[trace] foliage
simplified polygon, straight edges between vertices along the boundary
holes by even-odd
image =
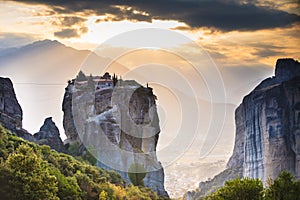
[[[76,78],[76,81],[87,81],[87,78],[85,74],[80,70]]]
[[[196,199],[199,199],[200,197],[204,197],[215,192],[221,187],[224,185],[227,180],[232,180],[236,178],[242,178],[243,170],[242,168],[230,168],[226,169],[211,179],[206,181],[202,182],[199,183],[199,189],[197,189],[197,191],[193,193],[193,197]]]
[[[96,167],[80,161],[71,156],[51,150],[49,146],[40,146],[22,139],[0,126],[0,199],[21,200],[28,200],[43,199],[52,200],[57,199],[72,200],[89,199],[87,200],[109,199],[121,200],[124,199],[158,199],[157,195],[151,190],[144,187],[126,186],[120,175],[115,172],[110,172]]]
[[[107,200],[107,193],[103,190],[102,190],[99,196],[99,200]]]
[[[93,90],[95,89],[95,81],[94,83],[92,73],[88,78],[88,87],[87,85],[88,89]]]
[[[296,181],[294,176],[291,173],[287,172],[282,172],[277,179],[273,181],[271,179],[269,182],[269,186],[266,190],[265,195],[265,199],[268,200],[272,200],[276,199],[281,200],[300,200],[300,180]]]
[[[39,154],[26,144],[22,144],[16,149],[15,153],[9,155],[7,161],[1,165],[0,179],[1,185],[10,188],[9,191],[1,190],[1,196],[7,196],[7,199],[30,199],[34,200],[43,199],[58,199],[57,194],[56,194],[58,190],[56,176],[50,175],[48,166],[45,164]]]
[[[214,193],[205,198],[207,199],[206,200],[253,200],[258,200],[262,199],[263,195],[263,187],[262,182],[258,179],[253,179],[245,178],[241,179],[237,178],[235,179],[230,181],[226,181],[225,186],[219,189]]]
[[[73,156],[77,156],[79,151],[79,146],[78,142],[71,142],[73,143],[69,144],[68,151],[68,153],[72,155]]]
[[[204,198],[206,200],[266,200],[300,200],[300,180],[296,181],[294,176],[291,173],[283,171],[280,174],[278,178],[273,181],[269,179],[269,186],[264,189],[262,183],[259,179],[243,178],[241,179],[237,178],[230,181],[226,181],[225,185],[217,190],[217,191],[209,195]]]
[[[128,196],[128,199],[131,200],[146,200],[157,199],[157,196],[152,196],[152,199],[150,195],[146,193],[141,189],[143,187],[135,187],[131,185],[130,186],[126,188],[126,192]]]
[[[146,175],[146,171],[143,165],[142,165],[138,163],[133,163],[128,170],[128,176],[133,185],[138,186],[144,186],[144,184],[143,179],[144,179]]]
[[[96,153],[96,150],[93,148],[87,148],[82,157],[83,159],[84,160],[88,162],[88,163],[92,165],[96,165],[97,161],[97,158],[95,157]]]

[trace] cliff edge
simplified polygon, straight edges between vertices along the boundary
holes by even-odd
[[[29,141],[36,142],[35,138],[22,127],[23,112],[21,107],[17,100],[13,85],[10,79],[8,78],[4,78],[0,77],[0,124],[5,128],[17,134],[17,136],[21,137]]]
[[[63,104],[64,117],[63,122],[64,127],[67,138],[65,141],[66,145],[73,149],[77,147],[75,154],[82,155],[89,153],[97,158],[96,165],[105,169],[117,171],[127,183],[132,183],[133,181],[129,174],[146,174],[143,178],[143,185],[150,188],[160,196],[169,197],[164,187],[164,172],[162,167],[156,156],[156,148],[160,130],[158,115],[156,109],[155,96],[152,91],[152,88],[144,87],[132,80],[116,80],[116,76],[112,77],[107,73],[102,76],[92,76],[86,77],[80,72],[76,79],[70,81],[66,89]],[[141,171],[132,171],[133,168]]]
[[[294,174],[296,178],[300,178],[300,63],[292,59],[278,59],[276,65],[275,76],[265,80],[260,84],[249,94],[245,97],[236,111],[236,136],[233,154],[228,163],[227,168],[243,167],[243,177],[259,178],[265,182],[269,178],[275,179],[281,171],[289,171]]]
[[[22,125],[23,113],[22,109],[17,99],[14,89],[12,81],[8,78],[4,78],[0,77],[0,124],[5,128],[16,134],[17,136],[29,141],[34,142],[38,144],[43,144],[48,145],[52,148],[60,152],[64,151],[64,146],[61,140],[58,128],[56,126],[53,122],[51,117],[46,119],[44,124],[41,128],[39,132],[34,135],[30,134],[27,130],[24,129]]]
[[[235,118],[236,130],[235,143],[233,153],[227,164],[227,169],[217,175],[211,181],[200,182],[199,187],[194,191],[187,192],[184,199],[198,199],[202,196],[205,196],[215,191],[224,184],[226,180],[231,180],[238,177],[260,178],[265,184],[268,178],[276,179],[281,171],[290,171],[298,180],[300,177],[300,63],[294,59],[288,58],[284,59],[278,59],[276,63],[275,76],[268,78],[263,81],[252,91],[244,97],[242,102],[235,111]]]

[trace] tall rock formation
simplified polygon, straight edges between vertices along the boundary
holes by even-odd
[[[73,147],[75,142],[78,144],[80,153],[84,154],[86,150],[93,154],[97,159],[97,166],[119,172],[124,180],[128,183],[132,182],[129,174],[147,173],[143,179],[144,185],[150,188],[161,196],[167,197],[168,195],[164,188],[164,172],[162,167],[156,156],[156,148],[160,130],[159,125],[159,121],[156,109],[155,97],[152,91],[152,88],[144,87],[134,81],[128,81],[118,80],[117,85],[110,76],[106,75],[102,77],[89,77],[88,80],[74,80],[69,83],[66,89],[63,104],[64,117],[63,122],[67,138],[66,143]],[[132,170],[133,168],[138,169],[138,171]]]
[[[47,145],[51,147],[53,149],[59,152],[64,152],[64,145],[60,137],[60,134],[58,129],[55,124],[52,120],[52,117],[50,117],[45,119],[44,123],[38,132],[34,134],[34,138],[36,139],[38,144],[43,145]]]
[[[23,113],[20,105],[17,100],[13,85],[9,78],[4,78],[0,77],[0,123],[2,126],[16,134],[18,136],[26,140],[39,144],[43,144],[48,145],[52,148],[60,152],[64,150],[64,146],[60,137],[59,131],[53,122],[51,117],[46,119],[44,123],[39,132],[34,135],[34,136],[25,130],[22,126]]]
[[[0,77],[0,124],[7,129],[15,133],[20,137],[29,141],[35,142],[35,138],[32,135],[22,128],[22,122],[23,114],[22,109],[17,100],[13,85],[10,79],[8,78],[4,78]]]
[[[8,78],[4,78],[0,77],[0,121],[3,126],[9,130],[13,131],[20,130],[22,127],[22,117],[23,115],[21,107],[18,102],[14,91],[13,85],[10,79]]]
[[[249,94],[243,100],[243,101],[236,111],[236,139],[233,154],[228,163],[227,168],[243,167],[243,177],[259,178],[265,182],[269,178],[275,179],[281,171],[286,170],[292,172],[298,178],[300,178],[300,63],[292,59],[279,59],[276,64],[275,76],[265,80],[260,84]]]
[[[227,164],[227,169],[222,172],[209,181],[201,182],[198,189],[185,194],[185,199],[197,199],[210,193],[215,191],[224,184],[226,180],[230,180],[239,177],[260,178],[264,183],[269,178],[276,179],[281,171],[288,171],[294,174],[296,178],[300,179],[300,64],[297,60],[289,59],[278,59],[276,65],[275,76],[268,78],[263,81],[252,91],[246,96],[238,107],[235,112],[236,134],[233,153]]]

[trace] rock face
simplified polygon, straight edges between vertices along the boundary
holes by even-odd
[[[227,169],[216,176],[211,181],[201,182],[197,190],[185,194],[185,199],[197,199],[210,193],[215,191],[224,184],[226,180],[230,180],[239,177],[259,178],[265,183],[268,178],[276,179],[281,171],[288,171],[294,174],[296,178],[300,179],[300,63],[292,59],[278,59],[276,65],[275,76],[264,80],[249,94],[244,97],[243,101],[235,111],[236,133],[234,150],[232,155],[227,164]]]
[[[10,79],[8,78],[4,78],[0,77],[0,124],[7,129],[15,133],[20,137],[29,141],[35,142],[35,139],[32,135],[22,128],[22,119],[23,115],[21,107],[18,102],[14,91],[13,85]]]
[[[11,80],[8,78],[0,78],[0,124],[9,130],[13,132],[18,136],[26,140],[40,144],[44,144],[48,145],[52,148],[60,152],[64,150],[64,146],[60,137],[59,131],[53,122],[51,117],[46,119],[44,123],[39,132],[34,135],[34,136],[26,131],[22,126],[22,109],[17,100]]]
[[[248,95],[244,98],[242,104],[236,109],[236,140],[233,154],[228,163],[227,168],[243,167],[243,176],[262,179],[264,182],[269,178],[275,179],[281,171],[286,170],[295,174],[296,178],[300,178],[300,63],[291,59],[279,59],[276,64],[275,77],[270,78],[265,80],[259,85]]]
[[[10,79],[6,78],[0,78],[0,121],[3,126],[9,130],[13,131],[20,130],[22,127],[22,111],[21,107],[18,102],[14,91],[13,85]]]
[[[45,119],[44,123],[40,129],[40,131],[34,134],[34,138],[36,139],[38,144],[44,145],[48,145],[49,146],[53,149],[59,152],[64,152],[64,146],[62,140],[61,140],[59,131],[54,122],[53,122],[51,117]]]
[[[156,156],[156,147],[160,130],[159,125],[159,121],[156,109],[155,97],[151,88],[147,88],[143,87],[134,81],[127,81],[119,80],[117,85],[104,87],[101,84],[101,89],[97,88],[98,81],[94,76],[95,86],[91,86],[91,81],[78,81],[74,80],[67,86],[63,102],[64,122],[65,133],[67,137],[66,143],[71,145],[75,142],[79,144],[81,153],[84,153],[82,146],[97,158],[97,166],[119,172],[124,180],[128,183],[132,181],[129,177],[129,173],[146,173],[143,181],[145,186],[150,188],[161,196],[169,197],[164,188],[164,172],[162,167]],[[138,166],[142,166],[142,170],[138,171],[130,171]]]

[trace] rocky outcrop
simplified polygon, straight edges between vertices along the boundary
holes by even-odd
[[[264,81],[259,85],[248,95],[244,98],[242,103],[238,108],[236,112],[236,140],[233,154],[228,163],[227,168],[238,167],[243,167],[243,177],[260,178],[265,182],[268,178],[276,178],[282,170],[291,171],[298,178],[300,178],[300,88],[300,63],[291,59],[279,59],[276,64],[275,76]]]
[[[64,146],[60,137],[59,131],[53,122],[51,117],[46,119],[44,123],[39,132],[34,135],[34,136],[27,131],[22,127],[22,119],[23,115],[21,106],[19,104],[15,94],[13,84],[9,78],[0,78],[0,124],[20,137],[26,140],[39,144],[43,144],[48,145],[52,148],[60,152],[64,152]]]
[[[19,104],[15,94],[13,85],[10,79],[8,78],[4,78],[0,77],[0,124],[7,129],[15,133],[20,137],[29,141],[35,142],[35,138],[32,135],[22,128],[22,120],[23,114],[21,106]]]
[[[53,149],[59,152],[64,152],[64,145],[60,137],[60,134],[58,129],[55,124],[52,120],[52,117],[50,117],[45,119],[44,123],[38,132],[34,134],[34,138],[36,139],[38,144],[43,145],[47,145],[51,147]]]
[[[241,177],[260,178],[265,184],[268,178],[275,179],[281,171],[288,171],[294,174],[296,178],[300,179],[300,63],[292,59],[278,59],[276,65],[275,76],[264,80],[249,94],[244,97],[243,101],[235,111],[236,133],[234,150],[232,155],[227,164],[227,169],[215,177],[210,181],[200,183],[197,191],[189,192],[185,195],[186,199],[197,199],[201,196],[207,195],[223,185],[226,180],[230,180],[236,177]],[[233,171],[229,177],[226,171]]]
[[[21,107],[18,102],[14,91],[13,85],[10,79],[8,78],[0,78],[0,121],[3,126],[9,130],[13,131],[14,132],[21,129],[22,127],[22,115],[23,115]]]
[[[64,126],[67,139],[65,143],[71,145],[78,142],[80,148],[78,150],[83,152],[87,150],[97,158],[97,166],[107,169],[119,172],[124,180],[128,183],[132,182],[128,175],[134,173],[146,173],[143,181],[145,186],[150,188],[161,196],[169,197],[164,188],[164,172],[162,167],[156,156],[156,147],[160,130],[159,125],[159,121],[156,109],[155,97],[152,91],[152,88],[144,87],[134,81],[127,81],[119,80],[115,86],[97,87],[97,81],[95,87],[91,87],[91,81],[73,81],[68,83],[65,94],[63,103],[64,119]],[[130,171],[134,168],[140,171]],[[81,147],[85,146],[85,150]]]

